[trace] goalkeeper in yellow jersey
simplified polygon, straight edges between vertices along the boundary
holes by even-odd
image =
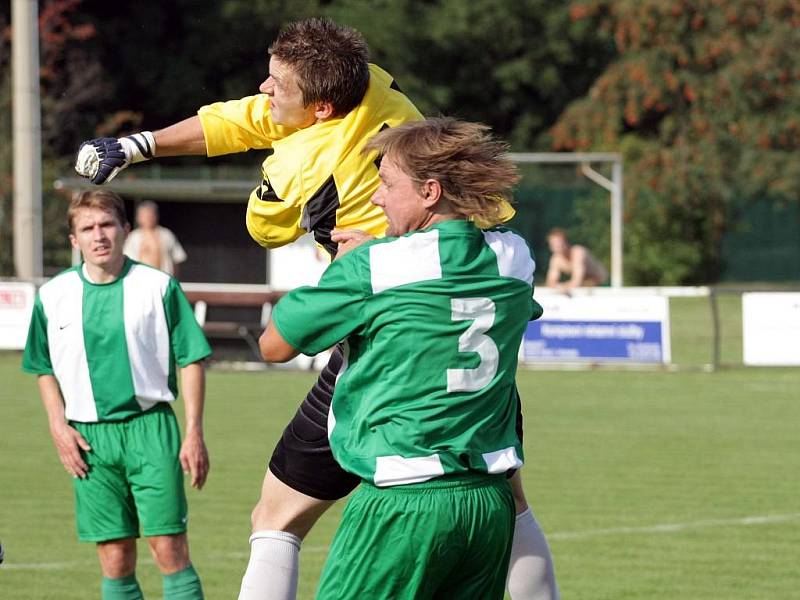
[[[201,107],[196,115],[156,132],[143,132],[120,138],[99,138],[83,143],[77,156],[76,170],[96,184],[106,183],[131,164],[158,157],[185,155],[219,155],[254,150],[272,150],[262,163],[262,180],[249,196],[246,223],[251,236],[264,247],[276,247],[290,243],[308,231],[332,257],[337,252],[334,229],[356,229],[382,237],[387,225],[382,210],[368,201],[379,185],[377,156],[361,155],[362,146],[380,130],[423,118],[389,74],[368,62],[368,47],[359,32],[324,19],[311,19],[287,24],[270,47],[269,72],[257,95]],[[276,446],[263,482],[261,496],[252,514],[251,556],[242,584],[240,598],[293,598],[296,593],[300,542],[326,509],[357,486],[359,479],[341,469],[334,459],[328,443],[327,422],[333,388],[342,363],[342,352],[337,349]],[[525,502],[518,476],[513,479],[518,513],[515,548],[519,548],[519,580],[532,589],[544,591],[540,599],[557,596],[547,544]],[[514,590],[514,553],[509,586]],[[505,204],[506,221],[514,211]],[[513,600],[535,597],[518,593]]]

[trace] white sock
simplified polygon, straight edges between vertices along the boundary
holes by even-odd
[[[249,563],[243,578],[238,600],[295,600],[297,592],[299,564],[299,554],[301,539],[290,533],[272,530],[256,531],[250,538],[251,552]]]
[[[507,581],[507,589],[512,600],[558,600],[560,597],[555,578],[552,556],[543,533],[530,508],[516,516],[515,527]]]

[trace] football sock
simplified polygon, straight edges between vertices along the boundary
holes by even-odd
[[[556,582],[552,558],[546,539],[529,506],[528,509],[516,516],[512,549],[507,580],[507,589],[512,600],[558,600],[560,596]]]
[[[102,578],[101,593],[102,600],[143,600],[143,596],[134,572],[132,575],[119,578]]]
[[[242,581],[239,600],[259,600],[265,598],[272,600],[295,600],[297,591],[299,564],[299,554],[301,539],[290,533],[272,530],[256,531],[250,538],[251,550],[250,559]]]
[[[203,600],[204,596],[200,580],[198,575],[193,566],[189,565],[183,570],[167,575],[163,575],[163,594],[164,600]]]

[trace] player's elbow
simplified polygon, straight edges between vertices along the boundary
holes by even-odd
[[[248,215],[246,222],[246,227],[248,232],[253,240],[261,246],[265,248],[270,248],[269,238],[263,235],[261,231],[253,225]]]
[[[266,362],[273,363],[283,363],[289,361],[300,353],[296,350],[281,337],[274,328],[268,327],[259,338],[259,348],[262,359]]]
[[[278,248],[290,243],[302,235],[304,231],[280,226],[274,223],[266,223],[263,218],[257,218],[249,209],[246,218],[246,228],[252,239],[261,246],[268,249]]]
[[[265,362],[272,363],[286,363],[297,355],[286,352],[283,352],[278,350],[273,347],[266,346],[263,344],[259,344],[262,358]]]
[[[284,354],[285,353],[279,351],[277,347],[271,344],[264,334],[259,339],[259,348],[261,357],[265,362],[272,363],[280,363],[289,360]]]

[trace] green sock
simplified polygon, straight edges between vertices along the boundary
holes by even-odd
[[[163,576],[163,592],[164,600],[203,600],[204,597],[200,580],[198,575],[193,566],[191,565],[182,570],[172,574]]]
[[[134,573],[128,576],[119,578],[109,578],[103,577],[101,586],[102,596],[102,600],[143,600],[143,596],[137,580]]]

